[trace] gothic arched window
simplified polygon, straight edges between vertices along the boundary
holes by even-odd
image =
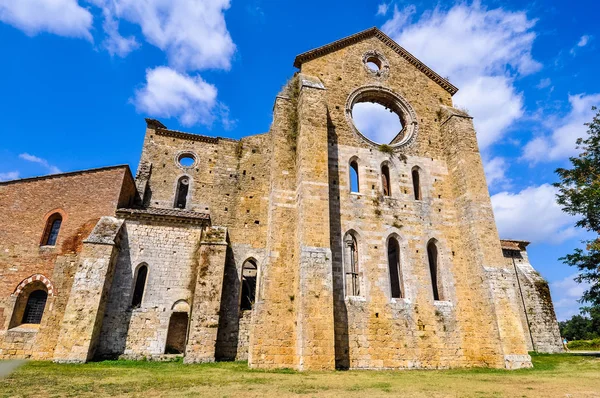
[[[133,292],[132,303],[132,307],[137,308],[141,306],[142,301],[146,284],[148,269],[147,265],[143,264],[138,268],[136,277],[135,278],[135,283]]]
[[[419,168],[415,166],[412,170],[412,177],[414,196],[415,200],[422,200],[420,181]]]
[[[346,292],[346,296],[360,296],[360,288],[359,265],[359,256],[357,240],[354,234],[349,232],[345,235],[344,242],[344,260]]]
[[[242,269],[242,295],[241,299],[240,308],[242,311],[246,310],[250,310],[253,308],[256,298],[257,271],[257,267],[256,263],[253,259],[249,259],[244,262]]]
[[[388,241],[387,253],[388,257],[388,263],[390,279],[391,293],[392,298],[402,298],[402,283],[400,265],[400,247],[398,241],[395,237],[391,237]]]
[[[438,260],[439,258],[437,247],[434,238],[428,242],[427,249],[428,259],[430,272],[432,285],[433,296],[436,301],[440,300],[444,300],[443,295],[439,266]]]
[[[42,239],[41,246],[55,246],[58,237],[62,222],[62,217],[60,213],[54,213],[48,218]]]
[[[187,195],[188,197],[190,179],[185,175],[178,180],[175,198],[175,208],[185,209],[187,205]]]
[[[356,193],[360,192],[359,183],[359,173],[358,164],[356,160],[352,160],[350,163],[350,192],[356,192]]]
[[[391,196],[391,186],[390,173],[388,165],[384,164],[381,168],[382,187],[384,196]]]

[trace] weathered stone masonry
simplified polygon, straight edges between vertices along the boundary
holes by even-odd
[[[299,70],[275,100],[272,125],[267,133],[234,140],[173,131],[157,120],[148,119],[139,166],[134,180],[127,165],[0,183],[0,358],[31,358],[80,363],[95,358],[163,359],[180,354],[186,363],[247,359],[253,368],[335,369],[440,368],[482,366],[513,369],[532,366],[528,351],[561,352],[558,328],[547,284],[530,266],[525,248],[528,242],[499,240],[471,116],[451,107],[455,88],[375,27],[298,56],[294,64]],[[354,124],[352,109],[359,102],[377,102],[399,115],[403,128],[389,144],[381,145],[364,136]],[[355,188],[350,176],[357,172]]]

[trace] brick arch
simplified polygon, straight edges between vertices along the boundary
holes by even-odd
[[[22,290],[29,284],[36,281],[40,281],[46,286],[48,295],[51,296],[55,296],[56,290],[53,285],[51,281],[45,276],[41,274],[34,274],[20,282],[13,294],[13,296],[19,296]]]

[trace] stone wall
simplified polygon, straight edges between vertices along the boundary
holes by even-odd
[[[374,29],[361,34],[296,59],[300,70],[276,98],[270,132],[235,140],[172,131],[157,120],[148,120],[135,186],[125,167],[91,172],[89,182],[83,173],[18,183],[35,194],[30,203],[20,197],[19,190],[0,183],[0,216],[7,215],[11,229],[0,234],[0,318],[0,357],[51,356],[60,361],[85,361],[91,357],[160,358],[167,352],[185,351],[185,362],[246,359],[253,368],[333,369],[432,368],[479,366],[514,368],[531,366],[527,343],[544,351],[556,350],[556,324],[546,287],[525,261],[513,266],[502,255],[472,120],[468,115],[451,107],[454,87]],[[353,126],[352,98],[384,99],[384,106],[401,109],[403,129],[392,143],[403,141],[402,147],[374,144]],[[39,332],[26,328],[7,332],[13,308],[20,308],[11,292],[35,270],[54,283],[48,305],[55,310],[44,317]],[[251,311],[240,312],[242,266],[250,258],[258,265],[256,301]],[[65,223],[56,248],[39,248],[40,234],[53,208],[65,213]],[[343,240],[349,233],[356,239],[359,293],[348,293],[345,266],[351,258]],[[115,216],[115,238],[84,240],[101,216]],[[395,247],[394,239],[398,244],[400,298],[392,293],[388,251]],[[140,305],[131,302],[140,266],[149,267]],[[439,298],[435,296],[427,249],[435,245]],[[359,191],[350,192],[350,160],[358,164]],[[383,68],[375,73],[366,67],[367,56],[376,56]],[[415,198],[412,173],[418,169],[420,195]],[[389,169],[389,193],[384,194],[383,165]],[[50,199],[39,201],[49,209],[35,209],[37,192]],[[178,189],[181,179],[189,183],[187,191]],[[30,210],[23,223],[17,214]]]
[[[78,265],[63,318],[60,327],[60,333],[54,353],[54,361],[70,363],[84,363],[93,357],[96,349],[105,311],[107,295],[112,284],[114,273],[114,266],[118,251],[119,236],[123,222],[113,217],[103,216],[90,235],[84,242],[83,248],[78,260]]]
[[[529,261],[526,249],[528,242],[504,240],[502,242],[503,251],[507,266],[515,272],[518,277],[514,284],[513,289],[520,301],[520,314],[528,350],[544,353],[551,353],[564,352],[559,328],[551,298],[548,284],[532,266]]]
[[[0,231],[0,359],[17,358],[52,359],[63,315],[68,299],[79,255],[83,247],[83,241],[90,233],[99,219],[105,215],[114,215],[117,206],[125,206],[132,202],[135,193],[133,180],[126,165],[0,183],[0,216],[3,221]],[[52,287],[40,325],[29,325],[23,328],[10,328],[20,320],[12,319],[17,297],[13,294],[21,282],[35,275],[46,278]],[[47,218],[58,211],[64,219],[55,246],[40,246]]]
[[[158,217],[152,220],[131,218],[126,220],[123,228],[116,265],[115,276],[107,301],[107,308],[103,323],[97,357],[115,357],[122,356],[128,358],[150,357],[164,354],[170,317],[175,312],[181,312],[181,307],[187,308],[188,314],[192,304],[193,288],[198,258],[196,253],[202,232],[202,225],[192,225]],[[149,268],[141,306],[132,309],[132,297],[135,281],[136,272],[142,264]]]

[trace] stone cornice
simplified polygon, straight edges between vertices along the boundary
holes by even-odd
[[[372,37],[376,37],[393,50],[438,84],[452,95],[453,95],[459,90],[447,80],[428,67],[418,59],[402,47],[395,42],[388,36],[377,28],[373,27],[329,44],[298,55],[295,59],[294,64],[295,68],[300,68],[303,63],[308,61],[325,55],[361,41]]]
[[[148,208],[146,209],[135,209],[121,208],[116,211],[117,216],[125,219],[134,220],[155,221],[161,223],[172,223],[194,225],[210,225],[211,220],[209,213],[204,213],[189,211],[174,209]]]
[[[206,142],[204,143],[218,144],[222,140],[233,142],[237,142],[237,140],[227,138],[217,137],[213,137],[190,133],[160,128],[155,129],[157,135],[165,136],[182,139],[193,141]]]

